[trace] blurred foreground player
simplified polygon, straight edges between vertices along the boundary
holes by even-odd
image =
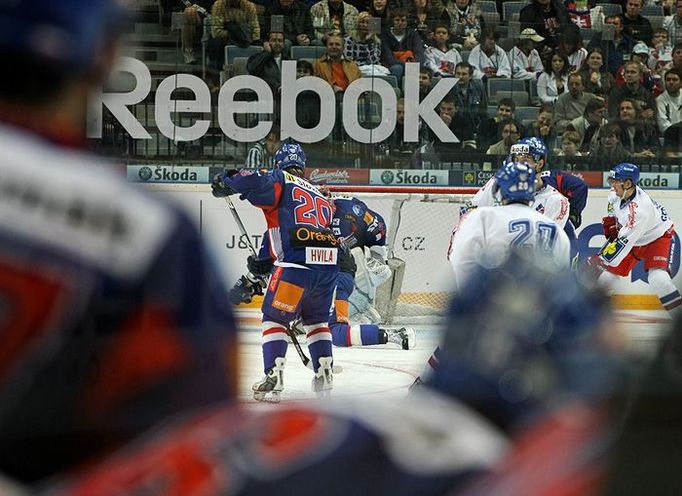
[[[198,413],[141,438],[138,442],[65,478],[42,487],[50,496],[151,494],[155,496],[248,494],[267,496],[275,494],[414,495],[460,494],[465,488],[475,491],[477,482],[494,483],[498,474],[510,476],[510,483],[542,484],[563,469],[571,471],[600,467],[612,425],[602,401],[617,391],[619,363],[603,343],[604,332],[615,329],[605,298],[580,285],[570,271],[552,272],[524,258],[514,258],[494,269],[475,269],[468,291],[451,305],[443,350],[443,367],[429,378],[428,385],[406,399],[347,397],[340,401],[282,403],[275,411],[250,411],[247,415],[234,408],[219,407]],[[558,442],[520,480],[504,470],[503,461],[517,458],[520,446],[508,442],[511,436],[527,435],[557,434],[550,439]],[[478,494],[530,495],[551,493],[506,491],[504,485],[499,491]],[[567,440],[560,434],[573,434],[580,429],[591,435]],[[563,429],[554,429],[551,420],[564,418]]]
[[[85,118],[88,95],[103,85],[117,52],[117,35],[125,14],[113,0],[16,0],[0,6],[0,41],[5,67],[0,83],[0,349],[0,472],[3,477],[23,482],[39,480],[120,446],[141,432],[180,411],[234,398],[236,390],[235,329],[230,310],[216,304],[227,296],[195,227],[182,212],[131,187],[122,177],[82,151],[85,144]]]
[[[492,194],[501,202],[501,206],[490,206],[480,207],[464,215],[452,236],[448,253],[448,258],[454,274],[455,299],[468,291],[472,273],[478,266],[495,267],[505,262],[514,249],[522,250],[539,265],[545,265],[550,268],[565,270],[570,266],[570,243],[564,231],[553,221],[530,206],[535,197],[536,177],[535,169],[527,163],[508,160],[496,172],[491,182]],[[421,384],[424,377],[438,368],[442,350],[438,347],[428,360],[425,372],[415,380],[415,385]]]

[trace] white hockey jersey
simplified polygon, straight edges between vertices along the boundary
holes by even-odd
[[[563,229],[568,219],[569,213],[569,200],[550,185],[545,184],[542,188],[536,191],[532,207],[557,223]],[[487,206],[495,206],[500,204],[498,199],[493,193],[495,181],[493,176],[472,198],[472,204],[478,207]]]
[[[602,256],[610,266],[618,266],[633,247],[646,245],[659,238],[667,231],[673,227],[673,223],[665,208],[652,199],[646,192],[637,186],[635,196],[628,200],[623,201],[618,197],[613,189],[609,192],[608,203],[608,214],[617,218],[619,227],[618,237],[609,248],[607,244],[608,251],[603,251]]]
[[[534,209],[522,204],[515,203],[498,207],[480,207],[463,216],[451,239],[448,258],[454,273],[456,291],[462,291],[472,271],[479,265],[494,267],[503,263],[509,255],[513,248],[522,247],[524,251],[532,252],[534,258],[539,259],[552,268],[570,269],[570,242],[562,227]]]

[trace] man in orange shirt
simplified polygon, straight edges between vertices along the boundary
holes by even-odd
[[[335,32],[328,35],[325,40],[326,53],[314,62],[314,75],[323,79],[331,85],[336,94],[340,96],[353,81],[362,77],[362,74],[357,64],[351,60],[343,57],[344,43],[343,39],[340,34]]]

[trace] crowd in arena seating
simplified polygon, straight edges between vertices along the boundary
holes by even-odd
[[[198,0],[193,4],[175,0],[184,12],[183,47],[186,62],[195,63],[203,18],[207,18],[211,36],[207,44],[210,86],[217,89],[225,62],[224,46],[260,46],[263,50],[250,56],[246,71],[263,78],[278,94],[282,60],[297,59],[299,75],[311,73],[326,80],[340,98],[350,83],[361,77],[382,77],[394,84],[398,98],[398,123],[395,134],[380,145],[390,153],[421,155],[432,154],[443,163],[464,152],[504,156],[512,141],[530,135],[543,137],[555,155],[576,158],[577,169],[601,170],[615,159],[679,157],[682,138],[682,0],[612,0],[608,3],[591,0],[533,0],[529,2],[499,2],[480,0],[241,0]],[[457,138],[456,142],[442,142],[428,126],[421,122],[419,142],[405,143],[402,136],[403,82],[406,61],[420,63],[420,99],[442,78],[456,78],[456,85],[437,107],[440,117]],[[301,102],[297,111],[299,123],[310,127],[316,123],[314,94],[309,102]],[[342,129],[333,133],[333,139],[345,139]],[[311,48],[302,57],[299,47]],[[377,107],[369,105],[370,112],[377,112]]]

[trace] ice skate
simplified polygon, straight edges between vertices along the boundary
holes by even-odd
[[[312,388],[313,392],[317,393],[318,397],[323,397],[330,396],[331,389],[333,388],[333,369],[332,367],[333,357],[320,357],[319,360],[320,365],[312,381]]]
[[[415,347],[416,343],[416,335],[414,329],[410,328],[403,327],[399,329],[383,329],[387,333],[388,341],[389,343],[393,343],[398,345],[404,350],[408,350]]]
[[[278,403],[280,400],[280,394],[284,387],[283,376],[284,367],[286,363],[286,358],[275,358],[275,367],[267,371],[263,379],[252,386],[253,396],[256,401],[260,401]]]

